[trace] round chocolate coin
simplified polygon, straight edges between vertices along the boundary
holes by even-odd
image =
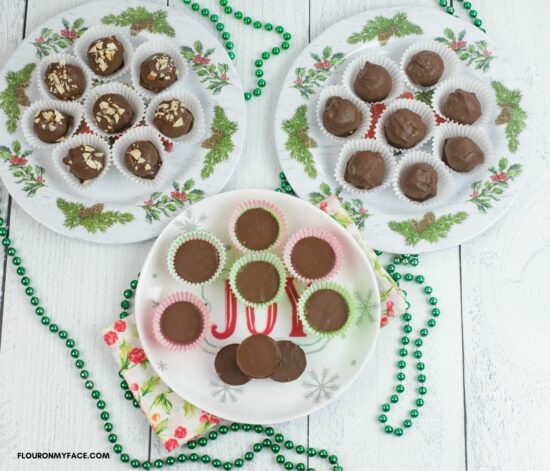
[[[262,334],[256,334],[247,338],[241,343],[237,349],[237,365],[242,372],[250,377],[259,379],[268,377],[273,374],[280,364],[281,354],[278,344],[274,340],[267,336]]]
[[[348,304],[342,295],[336,291],[331,289],[320,289],[312,294],[307,301],[305,308],[305,315],[308,322],[312,328],[320,332],[328,332],[335,331],[341,328],[347,321],[350,313]]]
[[[270,263],[263,261],[252,261],[243,266],[238,273],[236,277],[236,288],[244,299],[252,303],[260,304],[268,302],[274,299],[277,294],[281,282],[279,273],[275,267]]]
[[[251,250],[263,250],[267,249],[275,243],[279,235],[280,228],[277,219],[268,211],[262,208],[253,208],[247,210],[238,217],[235,226],[235,234],[240,243],[245,247]]]
[[[310,236],[300,239],[293,247],[291,253],[291,262],[292,266],[297,273],[307,279],[314,280],[322,278],[329,274],[334,267],[336,260],[336,255],[331,245],[324,240],[317,237]]]
[[[307,362],[305,352],[299,345],[287,340],[277,341],[281,355],[280,365],[270,377],[272,380],[283,383],[293,381],[300,377],[306,368]]]
[[[220,263],[220,257],[218,251],[214,245],[206,240],[197,239],[194,239],[183,242],[177,249],[174,257],[174,268],[178,276],[187,281],[193,283],[204,283],[211,279],[217,271]]]
[[[200,337],[204,328],[204,322],[202,314],[199,308],[193,303],[186,301],[180,301],[170,305],[162,314],[160,321],[160,327],[162,335],[171,342],[182,345],[190,344]]]
[[[219,350],[216,356],[214,364],[216,372],[221,380],[225,383],[230,385],[237,386],[245,384],[250,381],[250,377],[244,374],[240,369],[237,363],[237,350],[240,344],[230,344]]]

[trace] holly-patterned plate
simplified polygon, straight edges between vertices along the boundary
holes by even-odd
[[[17,203],[34,218],[53,230],[68,236],[99,243],[128,243],[154,238],[174,216],[191,203],[221,191],[237,165],[242,150],[245,128],[245,107],[240,79],[221,43],[193,19],[173,9],[148,2],[124,1],[100,1],[87,3],[53,18],[31,33],[15,51],[0,73],[0,176]],[[40,98],[35,75],[40,59],[56,52],[72,53],[74,44],[88,27],[106,23],[122,30],[135,48],[154,35],[167,39],[178,48],[187,65],[188,73],[177,85],[197,96],[205,109],[206,133],[197,145],[168,145],[165,163],[169,168],[167,182],[153,191],[127,180],[112,166],[105,177],[85,193],[68,185],[56,172],[49,151],[31,149],[21,133],[21,117],[28,105]],[[126,73],[119,81],[130,83],[130,74]]]
[[[534,156],[532,152],[533,135],[529,125],[527,74],[517,75],[512,60],[479,29],[457,18],[434,9],[401,7],[367,11],[333,25],[308,45],[296,59],[283,82],[275,118],[275,143],[282,167],[293,188],[301,198],[317,203],[333,193],[337,194],[359,227],[364,230],[371,245],[378,249],[395,253],[421,253],[454,246],[478,235],[498,220],[512,204],[526,178],[528,164]],[[341,83],[344,71],[349,63],[360,54],[370,51],[386,55],[399,64],[403,52],[413,43],[427,39],[434,40],[452,49],[456,54],[461,64],[458,74],[479,79],[491,89],[494,109],[486,129],[492,142],[496,156],[496,164],[479,177],[454,177],[454,192],[444,205],[428,210],[413,209],[394,195],[391,188],[368,196],[351,195],[338,186],[333,174],[340,147],[323,135],[316,122],[315,108],[320,91],[327,86]],[[404,96],[431,104],[432,93],[423,92],[415,94],[407,89]],[[379,104],[372,109],[373,121],[377,120],[383,108]],[[431,145],[425,144],[424,150],[431,151]]]
[[[151,249],[142,268],[135,300],[135,316],[140,340],[151,364],[161,378],[173,391],[193,404],[215,415],[233,421],[251,423],[277,423],[303,416],[323,407],[342,393],[359,375],[373,349],[379,331],[380,317],[380,296],[373,269],[359,245],[339,223],[311,205],[297,198],[267,190],[237,190],[210,197],[184,210],[160,235]],[[278,206],[284,215],[288,226],[288,235],[306,227],[316,227],[329,231],[337,237],[343,246],[342,266],[334,280],[343,283],[356,298],[358,309],[357,319],[347,332],[328,341],[306,335],[298,319],[296,305],[298,294],[306,287],[300,282],[287,277],[284,293],[278,302],[262,309],[247,308],[239,302],[230,289],[227,275],[233,261],[241,255],[230,243],[228,231],[228,219],[234,208],[246,200],[267,200]],[[307,357],[307,366],[301,377],[290,383],[278,383],[269,379],[253,380],[243,386],[230,386],[219,380],[214,367],[215,355],[222,346],[240,342],[249,335],[260,332],[277,340],[289,339],[303,347]],[[184,352],[174,352],[163,347],[155,340],[152,329],[153,311],[158,302],[173,293],[182,290],[189,290],[204,300],[209,309],[212,324],[203,343],[194,349]],[[189,288],[174,280],[167,269],[167,255],[171,242],[183,232],[204,230],[216,235],[228,248],[228,262],[222,276],[212,284],[203,288]],[[275,253],[281,256],[280,247]]]

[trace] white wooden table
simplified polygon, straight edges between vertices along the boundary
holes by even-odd
[[[360,379],[339,400],[315,415],[278,427],[289,439],[337,453],[346,470],[383,469],[550,469],[549,438],[550,411],[549,314],[550,217],[549,212],[550,188],[548,114],[550,107],[549,2],[490,1],[476,0],[474,4],[492,37],[516,56],[518,66],[532,86],[537,157],[530,176],[531,182],[508,215],[483,236],[460,247],[422,257],[417,271],[424,273],[437,294],[443,314],[426,347],[428,398],[419,418],[402,439],[384,435],[376,421],[380,403],[387,399],[395,383],[397,338],[401,335],[398,321],[383,331],[374,356]],[[17,452],[42,451],[110,451],[95,407],[62,346],[35,320],[11,263],[3,262],[0,361],[0,470],[33,469],[127,469],[113,452],[109,461],[28,461],[17,459]],[[93,245],[59,236],[35,222],[10,200],[3,188],[1,212],[9,219],[14,243],[18,248],[39,296],[53,318],[71,332],[107,402],[125,451],[140,458],[166,456],[157,439],[151,435],[146,419],[123,398],[114,364],[100,337],[101,328],[116,319],[122,290],[138,271],[151,243],[122,246]],[[282,76],[302,47],[331,24],[365,9],[391,5],[422,5],[437,8],[436,0],[287,0],[246,2],[239,0],[234,5],[261,20],[284,24],[293,35],[291,50],[266,67],[268,87],[263,97],[248,104],[248,139],[240,166],[227,188],[274,188],[279,170],[272,139],[271,117]],[[0,65],[23,37],[49,17],[86,0],[2,0],[0,16]],[[223,17],[237,44],[237,67],[249,88],[253,60],[274,38]],[[231,439],[218,440],[208,451],[212,456],[234,459],[252,445],[250,437],[239,433]],[[275,469],[272,453],[260,455],[249,469]],[[215,0],[201,0],[201,6],[220,9]],[[412,397],[407,395],[400,412],[412,407]],[[173,8],[184,9],[179,0],[167,0]],[[412,314],[420,319],[425,309]]]

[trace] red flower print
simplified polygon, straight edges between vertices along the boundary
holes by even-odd
[[[113,331],[108,331],[104,336],[104,340],[106,344],[110,346],[114,344],[118,341],[118,337],[117,333]]]
[[[129,353],[128,357],[130,361],[137,364],[141,364],[142,363],[147,359],[144,350],[138,347],[132,349]]]
[[[450,46],[453,51],[457,51],[456,50],[465,48],[467,44],[466,41],[460,40],[462,41],[453,41]]]
[[[118,320],[114,325],[114,329],[118,332],[124,332],[126,329],[126,322],[122,320]]]
[[[176,428],[174,432],[174,436],[179,439],[181,439],[185,438],[187,434],[187,429],[184,427],[180,426]]]
[[[38,176],[37,178],[36,176],[36,181],[40,183],[44,183],[45,182],[45,178],[42,176]]]
[[[178,447],[178,442],[176,439],[172,438],[168,440],[164,443],[165,450],[166,449],[169,453]]]
[[[319,70],[330,70],[332,67],[332,63],[329,61],[327,60],[323,60],[325,61],[321,61],[314,64],[314,67]]]
[[[500,172],[491,176],[491,180],[494,182],[507,182],[509,179],[508,175],[505,173],[504,172]]]
[[[326,213],[327,212],[327,208],[328,204],[327,201],[322,201],[319,206],[322,211]]]
[[[69,39],[73,40],[77,39],[77,33],[75,32],[77,31],[64,29],[60,31],[60,33],[61,35],[68,38]]]
[[[210,59],[209,59],[206,57],[200,55],[196,55],[193,59],[193,63],[196,64],[207,65],[210,63]]]
[[[394,305],[393,301],[390,300],[386,302],[386,316],[391,317],[395,316],[394,315]]]
[[[480,193],[476,191],[475,191],[470,194],[470,198],[478,198],[480,195]]]
[[[137,391],[139,389],[139,385],[137,383],[133,383],[130,387],[131,390],[133,391]]]
[[[152,199],[149,199],[147,200],[143,203],[147,206],[152,206],[153,204],[153,203]]]
[[[185,194],[187,193],[174,191],[170,194],[172,199],[178,200],[182,202],[183,204],[186,200],[187,202],[187,195]]]
[[[18,155],[13,155],[10,160],[10,163],[14,165],[24,165],[28,162],[27,161],[25,158],[17,156]]]
[[[41,36],[37,38],[36,39],[35,41],[40,44],[44,43],[45,42],[45,38]]]
[[[200,417],[199,419],[201,423],[205,423],[208,422],[211,424],[215,425],[220,423],[221,419],[214,415],[203,412]]]

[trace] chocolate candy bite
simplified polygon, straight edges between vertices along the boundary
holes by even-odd
[[[193,303],[186,301],[180,301],[172,304],[163,312],[160,321],[160,329],[163,336],[169,341],[179,345],[187,345],[191,344],[201,336],[204,328],[204,320],[200,309]]]
[[[272,246],[278,239],[280,230],[279,223],[272,213],[262,208],[253,208],[247,210],[240,215],[237,220],[234,228],[237,239],[243,246],[251,250],[264,250]]]
[[[472,124],[476,122],[481,115],[481,105],[475,94],[459,89],[457,89],[449,95],[444,103],[442,111],[446,117],[460,124]]]
[[[251,303],[260,304],[268,302],[274,299],[278,292],[281,282],[279,273],[275,267],[270,263],[262,261],[254,261],[248,263],[241,268],[236,277],[236,287],[238,291],[245,300]]]
[[[252,379],[241,371],[237,363],[237,350],[239,346],[238,344],[230,344],[219,350],[216,356],[214,364],[216,372],[222,381],[227,384],[236,386],[246,384]]]
[[[331,332],[340,329],[347,321],[350,313],[348,304],[342,295],[336,291],[331,289],[321,289],[313,293],[306,302],[305,311],[306,318],[310,326],[315,330],[319,332]]]
[[[480,148],[474,141],[467,137],[453,137],[445,140],[443,151],[443,160],[449,167],[458,172],[468,172],[472,170],[478,165],[484,162],[485,156],[483,152]]]
[[[338,137],[347,137],[352,135],[361,124],[363,117],[362,113],[357,106],[353,104],[350,100],[337,96],[333,96],[326,101],[325,108],[323,112],[323,123],[325,128],[329,133]]]
[[[81,145],[77,147],[69,149],[68,153],[63,159],[63,163],[69,167],[69,171],[82,183],[97,178],[102,172],[105,166],[105,156],[103,152],[90,145]]]
[[[425,50],[419,52],[413,56],[407,65],[405,70],[410,80],[414,83],[425,87],[434,85],[439,81],[444,71],[444,63],[441,57],[435,52]]]
[[[89,47],[87,53],[88,62],[90,67],[97,75],[104,76],[108,76],[113,74],[124,66],[124,47],[115,36],[110,36],[108,37],[100,38],[92,42]]]
[[[45,71],[44,82],[49,93],[61,100],[68,101],[73,101],[79,99],[84,93],[86,83],[84,73],[80,67],[60,61],[49,64]]]
[[[379,152],[361,151],[352,155],[347,164],[344,176],[345,181],[357,188],[364,189],[371,189],[381,185],[384,179],[385,173],[385,165],[382,156]]]
[[[189,133],[193,129],[194,121],[194,115],[177,99],[172,99],[161,102],[155,112],[153,119],[153,123],[162,134],[172,138],[178,138]]]
[[[324,240],[316,237],[304,237],[297,242],[292,249],[290,258],[293,269],[300,275],[307,279],[313,280],[322,278],[328,275],[334,267],[336,262],[336,255],[331,245]]]
[[[365,101],[370,103],[382,101],[390,94],[393,84],[392,77],[384,67],[367,61],[354,80],[353,87],[356,94]]]
[[[266,335],[258,334],[247,338],[241,343],[237,349],[237,363],[240,370],[246,375],[250,377],[259,379],[268,377],[273,374],[280,364],[281,354],[278,344],[272,339]]]
[[[72,117],[53,109],[38,110],[33,119],[33,129],[38,138],[45,143],[58,143],[64,141],[72,121]]]
[[[129,102],[121,94],[106,94],[99,97],[94,104],[92,110],[94,119],[97,126],[103,131],[110,134],[121,132],[131,126],[134,116],[134,112]]]
[[[178,276],[184,280],[193,283],[203,283],[209,281],[217,272],[220,262],[220,256],[215,246],[211,243],[205,240],[197,239],[192,239],[182,243],[177,250],[174,257],[174,269]]]
[[[272,380],[283,383],[293,381],[300,377],[306,367],[307,362],[305,353],[301,347],[290,341],[285,340],[277,342],[281,355],[280,363],[276,370],[270,377]]]
[[[140,85],[149,90],[155,92],[159,92],[167,88],[177,81],[178,77],[178,71],[173,60],[168,54],[162,53],[157,53],[150,56],[140,64]]]
[[[426,136],[427,131],[427,127],[420,115],[408,109],[404,108],[395,111],[385,120],[384,127],[385,136],[389,144],[400,149],[406,149],[414,147],[417,144]]]
[[[400,185],[404,194],[413,201],[422,202],[434,197],[437,193],[438,175],[436,171],[430,164],[421,162],[411,165],[404,173],[400,180]]]
[[[124,163],[127,169],[137,177],[150,180],[155,178],[159,171],[163,163],[159,152],[155,145],[149,141],[136,141],[127,148],[124,158]]]

